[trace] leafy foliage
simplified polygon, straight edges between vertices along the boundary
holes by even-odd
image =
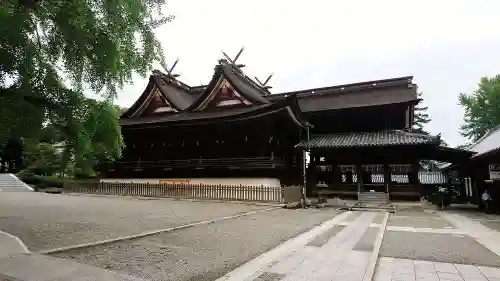
[[[43,143],[33,145],[29,148],[31,168],[43,175],[53,174],[54,162],[59,162],[60,171],[66,171],[68,167],[91,174],[93,165],[98,161],[120,158],[123,142],[118,123],[119,111],[112,101],[118,89],[131,80],[134,73],[147,75],[155,61],[163,62],[163,55],[161,47],[153,32],[155,28],[171,20],[172,16],[161,13],[166,0],[124,0],[116,1],[94,0],[2,0],[0,4],[0,107],[0,147],[8,145],[9,140],[21,140],[27,137],[32,140],[39,140]],[[100,94],[105,101],[87,99],[82,93],[84,89]],[[64,143],[64,153],[55,156],[52,145],[59,142]]]
[[[52,144],[48,143],[42,143],[27,141],[25,146],[28,165],[27,170],[32,173],[38,175],[47,176],[51,176],[56,174],[60,169],[60,156],[56,149]]]
[[[468,143],[464,143],[466,144],[457,145],[456,148],[459,149],[465,149],[465,150],[472,144]]]
[[[461,93],[458,100],[465,110],[464,123],[461,127],[461,134],[473,142],[480,138],[489,130],[500,124],[500,74],[492,77],[483,77],[478,84],[478,88],[471,93]]]
[[[51,124],[62,132],[64,140],[64,152],[62,153],[61,168],[64,171],[71,160],[74,162],[74,168],[80,174],[86,174],[90,176],[93,172],[92,168],[99,161],[114,160],[120,158],[124,144],[120,129],[119,122],[120,111],[118,107],[108,101],[98,101],[80,96],[80,99],[74,103],[80,105],[72,111],[71,116],[66,116],[63,118],[51,118]]]
[[[424,126],[430,122],[431,120],[427,111],[428,111],[428,107],[421,104],[418,105],[414,107],[414,118],[413,129],[420,132],[427,133],[424,129]],[[421,93],[417,93],[417,97],[422,100],[422,93],[420,92]]]
[[[153,34],[154,28],[171,20],[171,16],[163,15],[162,8],[167,0],[127,0],[115,1],[93,0],[74,0],[70,1],[58,0],[2,0],[0,6],[0,71],[0,144],[4,144],[9,137],[33,136],[40,131],[47,115],[68,116],[84,88],[111,98],[115,96],[117,89],[130,81],[134,72],[145,75],[151,70],[152,63],[157,60],[163,61],[161,46]]]

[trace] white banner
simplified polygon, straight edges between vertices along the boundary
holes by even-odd
[[[500,171],[491,171],[489,172],[490,176],[490,179],[493,180],[500,180]]]

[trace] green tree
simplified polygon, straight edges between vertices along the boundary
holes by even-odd
[[[64,145],[64,150],[61,161],[61,171],[65,171],[69,163],[73,162],[75,171],[79,174],[92,175],[94,166],[101,161],[112,161],[120,158],[124,142],[120,131],[119,120],[120,112],[118,107],[107,100],[101,101],[86,98],[82,95],[79,100],[74,102],[79,106],[73,108],[71,115],[61,118],[57,116],[51,119],[51,124],[63,133]]]
[[[428,107],[423,105],[422,103],[423,99],[423,95],[421,92],[417,93],[417,98],[421,99],[420,100],[419,104],[414,108],[414,120],[412,128],[417,131],[420,132],[426,133],[428,132],[424,130],[424,126],[430,122],[431,120],[427,111],[428,111]]]
[[[485,77],[481,78],[477,89],[470,93],[461,93],[459,96],[459,102],[463,107],[465,111],[464,118],[464,123],[461,127],[461,134],[473,142],[480,138],[489,130],[500,124],[500,74],[492,77]]]
[[[29,140],[31,141],[27,141],[25,146],[28,165],[27,170],[32,173],[37,175],[46,176],[51,176],[60,170],[60,156],[52,144],[48,143],[38,143],[37,141],[33,141]]]
[[[57,115],[61,118],[69,116],[73,110],[74,102],[80,100],[79,96],[84,88],[101,94],[108,98],[113,98],[120,87],[131,80],[133,72],[145,75],[151,70],[151,65],[158,60],[163,61],[162,49],[153,32],[156,27],[171,20],[171,16],[162,14],[162,8],[167,0],[123,0],[119,1],[81,0],[66,1],[62,0],[2,0],[0,4],[0,100],[0,144],[5,144],[6,140],[13,137],[32,136],[42,128],[47,116]]]

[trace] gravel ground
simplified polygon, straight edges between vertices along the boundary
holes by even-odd
[[[453,225],[448,221],[443,219],[423,218],[400,217],[390,216],[388,222],[388,226],[410,227],[421,228],[448,229],[454,229]]]
[[[500,232],[500,221],[494,221],[491,220],[487,221],[481,221],[480,223],[484,226],[496,231]]]
[[[0,195],[0,229],[18,237],[26,244],[31,251],[36,251],[102,240],[144,232],[150,230],[168,228],[186,224],[270,208],[269,206],[256,206],[241,204],[206,202],[192,202],[169,199],[139,200],[131,198],[121,198],[86,196],[56,195],[32,192],[28,193],[5,193]]]
[[[500,257],[495,254],[477,242],[472,238],[466,235],[457,235],[429,233],[403,232],[397,231],[386,231],[383,240],[382,246],[380,252],[380,256],[443,262],[451,263],[470,264],[498,267],[500,263]]]
[[[277,246],[283,242],[321,223],[334,217],[338,212],[331,209],[316,209],[294,210],[277,209],[271,211],[195,227],[133,240],[119,242],[108,245],[69,251],[62,253],[54,254],[54,256],[75,259],[76,261],[137,276],[154,280],[214,280],[247,261]]]

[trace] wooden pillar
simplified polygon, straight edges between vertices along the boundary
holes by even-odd
[[[389,164],[385,163],[383,166],[384,178],[384,189],[386,193],[390,193],[389,186],[391,183],[391,172]]]
[[[339,165],[337,163],[333,163],[332,165],[331,178],[331,184],[333,189],[338,188],[342,180],[341,178],[341,174]]]
[[[363,185],[363,169],[362,164],[358,163],[356,165],[357,183],[358,195],[362,191]]]
[[[418,175],[419,171],[419,166],[420,168],[418,161],[411,163],[411,165],[410,170],[411,168],[410,175],[411,179],[410,180],[412,184],[412,188],[420,194],[420,197],[424,196],[423,195],[423,193]]]
[[[341,182],[341,174],[339,165],[336,160],[336,159],[330,156],[329,162],[331,165],[332,169],[330,175],[330,182],[331,180],[330,187],[331,189],[335,189],[338,188]]]

